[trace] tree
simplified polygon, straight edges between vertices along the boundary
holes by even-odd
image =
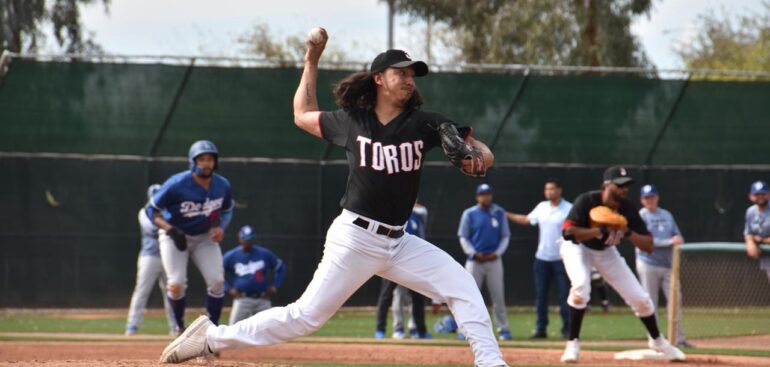
[[[446,23],[454,32],[460,62],[477,63],[504,63],[609,66],[647,66],[649,63],[638,40],[630,33],[630,24],[634,17],[649,14],[653,0],[521,0],[517,1],[497,0],[460,1],[444,0],[397,0],[397,11],[418,18]]]
[[[13,52],[33,52],[38,49],[40,40],[45,38],[41,28],[46,24],[50,24],[57,43],[68,53],[78,53],[97,52],[101,50],[89,37],[84,37],[83,27],[80,21],[80,5],[101,2],[107,8],[110,0],[0,0],[0,50],[9,50]]]
[[[303,60],[306,49],[304,41],[306,35],[294,35],[285,37],[283,41],[279,40],[274,36],[266,23],[255,23],[251,29],[238,36],[236,40],[243,47],[242,51],[247,54],[277,61],[280,64],[285,66],[294,64]],[[333,63],[350,61],[346,53],[334,45],[327,45],[324,55],[324,61]]]
[[[675,45],[675,51],[688,68],[697,68],[727,70],[770,71],[770,2],[765,1],[764,6],[764,12],[732,16],[723,10],[720,16],[711,11],[698,17],[698,31],[694,39]]]

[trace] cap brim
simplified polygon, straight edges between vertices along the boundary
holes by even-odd
[[[659,195],[656,193],[651,193],[653,192],[649,193],[648,193],[641,195],[641,198],[645,198]]]
[[[622,185],[632,183],[634,183],[634,180],[632,178],[628,177],[619,177],[612,180],[610,181],[613,183],[618,185]]]
[[[429,71],[427,64],[421,61],[404,61],[390,65],[390,67],[395,68],[400,68],[411,67],[414,69],[416,77],[421,77],[427,75]]]
[[[770,191],[768,190],[759,190],[755,191],[751,191],[750,195],[762,194],[766,194],[770,193]]]

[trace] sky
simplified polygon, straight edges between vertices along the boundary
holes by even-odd
[[[346,51],[353,59],[366,61],[387,47],[387,6],[379,0],[282,0],[276,1],[254,0],[111,0],[108,13],[100,3],[82,7],[82,21],[88,31],[93,33],[93,38],[110,54],[132,55],[241,56],[243,47],[235,40],[258,23],[267,24],[273,35],[280,39],[290,36],[304,35],[314,26],[324,26],[330,35],[329,44]],[[731,14],[762,10],[762,0],[653,0],[653,10],[649,17],[643,16],[633,21],[632,31],[640,40],[649,58],[659,69],[683,67],[673,50],[675,43],[688,41],[695,34],[697,16],[711,10],[727,9]],[[396,47],[406,49],[416,58],[425,58],[422,40],[425,25],[403,16],[396,19],[395,33]],[[451,55],[440,50],[433,50],[436,62],[447,62]]]

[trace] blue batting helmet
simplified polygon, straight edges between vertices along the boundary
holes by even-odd
[[[192,144],[189,150],[188,157],[188,161],[190,166],[190,170],[197,174],[198,174],[197,169],[195,162],[195,158],[203,154],[210,154],[214,155],[215,159],[215,164],[214,169],[216,169],[218,165],[218,157],[219,153],[217,148],[213,142],[206,140],[199,140]]]
[[[147,190],[147,199],[148,201],[160,190],[161,186],[160,184],[155,183],[151,185],[150,185]]]
[[[240,240],[251,240],[255,239],[256,236],[254,231],[252,227],[248,225],[244,225],[239,231],[239,232],[238,236]]]

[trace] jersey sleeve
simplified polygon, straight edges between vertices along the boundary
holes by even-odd
[[[501,233],[501,237],[506,237],[510,238],[511,235],[509,223],[507,219],[505,214],[505,210],[502,208],[500,208],[500,213]]]
[[[170,203],[171,198],[173,194],[172,189],[176,182],[175,180],[170,179],[165,182],[157,192],[152,197],[150,201],[151,206],[157,209],[163,210],[167,208]]]
[[[462,213],[457,235],[464,238],[469,239],[471,230],[470,225],[470,216],[468,211],[467,210]]]
[[[670,220],[671,220],[673,236],[674,235],[682,236],[682,234],[675,219],[671,213],[669,213]]]
[[[348,113],[341,109],[329,112],[323,111],[319,116],[319,123],[322,136],[323,139],[337,146],[345,147],[347,143],[351,126],[354,122]]]
[[[527,220],[529,221],[530,225],[537,225],[539,222],[539,214],[542,207],[542,206],[543,205],[539,204],[534,208],[533,208],[531,212],[527,215]]]

